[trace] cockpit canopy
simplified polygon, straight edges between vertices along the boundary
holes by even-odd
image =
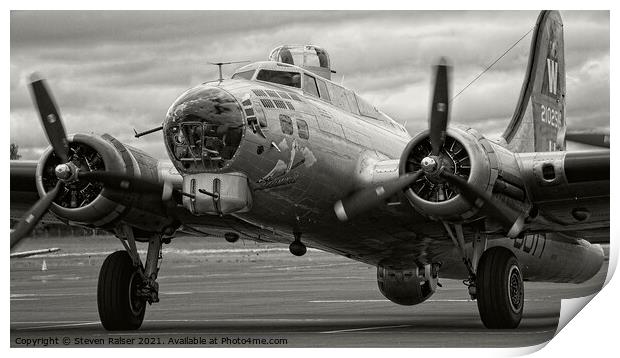
[[[290,64],[303,68],[324,78],[331,80],[331,73],[330,60],[327,51],[322,48],[312,45],[282,45],[272,50],[269,56],[269,60],[272,61]]]
[[[281,62],[267,61],[261,61],[244,66],[240,68],[233,74],[232,79],[240,79],[260,81],[289,87],[289,89],[294,89],[300,93],[325,101],[347,112],[366,118],[371,118],[376,120],[382,125],[393,128],[405,134],[407,133],[406,129],[402,126],[377,109],[367,101],[351,90],[340,85],[310,73],[307,69],[305,70],[293,65]]]

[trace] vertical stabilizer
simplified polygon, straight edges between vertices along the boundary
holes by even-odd
[[[535,152],[565,150],[565,135],[566,131],[565,116],[565,73],[563,27],[561,16],[558,11],[542,11],[539,16],[533,32],[529,58],[524,81],[513,117],[503,135],[507,143],[508,148],[516,152]]]

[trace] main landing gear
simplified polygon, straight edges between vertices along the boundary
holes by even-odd
[[[454,243],[459,249],[464,262],[469,272],[469,278],[463,282],[468,288],[471,298],[476,300],[480,316],[485,327],[493,329],[504,329],[517,328],[522,318],[524,302],[524,290],[523,279],[518,261],[515,255],[507,248],[496,246],[487,249],[487,243],[486,236],[478,231],[475,234],[473,244],[473,252],[470,259],[466,253],[462,225],[453,225],[454,231],[450,228],[450,224],[444,223],[447,231]]]
[[[143,321],[147,303],[151,304],[159,301],[158,295],[159,287],[156,281],[161,257],[162,236],[158,234],[153,235],[149,241],[145,265],[143,265],[138,253],[132,228],[128,227],[123,227],[117,231],[117,235],[125,247],[126,251],[117,251],[107,257],[100,270],[97,293],[97,302],[100,319],[105,329],[110,330],[134,330],[139,328]]]
[[[521,321],[524,303],[524,286],[519,264],[514,254],[508,249],[501,247],[493,247],[484,252],[478,265],[476,279],[476,293],[477,303],[482,322],[488,328],[516,328]]]

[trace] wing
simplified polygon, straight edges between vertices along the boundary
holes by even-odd
[[[124,145],[114,138],[108,135],[99,136],[91,135],[75,135],[70,138],[81,142],[73,148],[72,158],[78,162],[87,162],[92,159],[91,165],[95,166],[94,161],[103,161],[102,167],[107,166],[118,172],[125,172],[128,176],[162,186],[167,183],[173,190],[180,188],[182,179],[170,162],[156,160],[140,150]],[[53,163],[46,163],[55,160],[49,148],[40,161],[44,164],[39,165],[39,161],[19,161],[11,160],[10,165],[10,185],[11,219],[19,219],[33,205],[39,200],[40,195],[50,191],[50,187],[54,185],[53,169]],[[110,200],[116,200],[119,193],[107,192],[104,185],[86,183],[64,187],[54,202],[60,207],[77,211],[94,203],[96,196],[102,194]],[[150,200],[157,199],[163,205],[165,200],[161,199],[162,193],[145,193]],[[88,223],[79,219],[79,215],[69,215],[64,222],[71,221],[78,223]],[[81,156],[74,152],[81,153],[88,145],[97,148],[92,152]],[[101,184],[108,184],[112,178],[102,177],[95,180]],[[43,217],[58,222],[54,216],[47,215]],[[99,205],[99,209],[105,209]]]
[[[568,129],[564,138],[568,141],[604,148],[610,148],[610,133],[609,129],[604,130],[598,129],[593,130],[589,129]]]
[[[131,170],[136,178],[154,183],[166,184],[176,191],[175,195],[164,198],[161,192],[128,193],[103,187],[98,189],[94,198],[89,198],[79,192],[87,192],[90,187],[65,188],[48,211],[39,221],[45,223],[64,223],[77,226],[96,228],[113,231],[117,224],[126,223],[137,229],[138,236],[147,236],[154,230],[161,230],[162,225],[180,225],[178,232],[185,234],[204,237],[222,237],[232,240],[239,238],[270,242],[274,241],[275,231],[263,228],[251,222],[232,216],[220,218],[215,216],[203,217],[194,216],[183,207],[179,193],[182,186],[182,179],[170,161],[154,159],[140,150],[124,145],[110,135],[104,135],[99,138],[92,136],[81,139],[94,143],[100,140],[108,141],[111,149],[118,150],[112,157],[122,162],[126,169]],[[39,199],[42,190],[46,185],[46,174],[37,172],[38,161],[10,161],[10,215],[12,220],[20,220]],[[74,195],[83,200],[78,205],[71,207],[71,199]],[[47,160],[46,153],[42,161]]]
[[[598,151],[570,152],[552,152],[524,153],[516,154],[519,162],[522,178],[529,200],[533,206],[530,216],[532,220],[528,228],[533,231],[537,230],[569,233],[577,237],[600,237],[604,231],[609,229],[610,157],[610,151]]]
[[[36,188],[35,179],[37,163],[36,161],[20,161],[10,160],[10,219],[20,219],[30,207],[34,205],[39,198]]]

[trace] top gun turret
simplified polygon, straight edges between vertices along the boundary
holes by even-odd
[[[322,48],[312,45],[282,45],[272,50],[269,56],[269,60],[294,65],[305,69],[331,81],[331,73],[337,73],[331,70],[330,65],[329,54]]]

